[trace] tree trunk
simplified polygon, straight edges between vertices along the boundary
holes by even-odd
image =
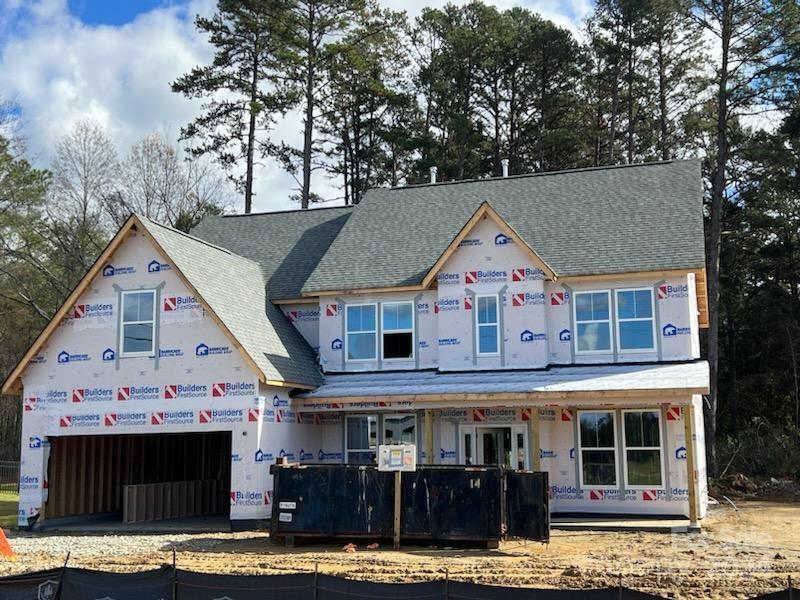
[[[313,140],[314,88],[314,76],[316,56],[314,40],[314,2],[310,1],[308,5],[307,52],[306,79],[304,83],[305,87],[304,91],[306,100],[304,124],[303,169],[303,178],[301,194],[301,208],[305,210],[309,208],[310,194],[311,164]]]
[[[612,83],[612,98],[609,131],[609,135],[608,164],[613,164],[615,159],[615,147],[616,131],[619,108],[619,80],[620,68],[619,66],[620,58],[619,54],[620,42],[619,24],[616,28],[614,64]]]
[[[257,101],[258,85],[258,49],[254,47],[253,69],[250,92],[250,98],[247,149],[246,164],[245,205],[244,210],[245,214],[249,214],[252,209],[254,159],[255,143]]]
[[[718,400],[719,334],[720,262],[723,200],[726,186],[726,168],[728,160],[727,120],[728,100],[728,68],[732,23],[732,13],[731,0],[722,0],[721,31],[722,52],[717,103],[717,152],[715,169],[713,173],[708,261],[709,322],[708,337],[708,358],[710,370],[710,391],[705,409],[705,431],[708,471],[711,476],[717,475],[716,447],[716,424]]]
[[[634,157],[635,105],[634,89],[633,88],[635,59],[634,61],[635,50],[633,36],[633,24],[628,24],[628,34],[627,87],[627,164],[633,163]]]
[[[659,91],[659,115],[660,137],[659,143],[661,154],[661,159],[666,161],[670,159],[670,154],[667,141],[668,131],[667,104],[666,75],[666,68],[663,44],[663,32],[658,36],[657,47],[657,52]]]

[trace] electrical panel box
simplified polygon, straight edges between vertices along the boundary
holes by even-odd
[[[380,445],[378,455],[378,471],[397,471],[412,472],[416,470],[416,447],[412,444],[403,444],[399,445]]]

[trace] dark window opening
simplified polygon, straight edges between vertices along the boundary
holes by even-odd
[[[383,355],[384,359],[402,359],[413,358],[413,334],[410,332],[403,332],[401,333],[384,333],[383,338]]]

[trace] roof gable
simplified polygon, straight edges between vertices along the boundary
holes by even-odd
[[[247,259],[137,215],[131,215],[116,234],[3,383],[3,394],[20,390],[20,377],[30,361],[41,349],[71,309],[134,229],[143,233],[161,254],[170,260],[179,278],[193,293],[264,383],[278,386],[311,388],[320,383],[321,377],[314,352],[277,307],[266,299],[266,285],[259,265]]]

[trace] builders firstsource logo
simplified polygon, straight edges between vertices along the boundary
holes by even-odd
[[[101,424],[101,416],[98,414],[86,414],[84,415],[60,416],[59,423],[60,428],[85,427],[85,428],[94,427],[99,427]]]
[[[437,282],[439,286],[448,285],[457,285],[461,283],[461,277],[459,273],[447,272],[440,272],[437,276]]]
[[[520,282],[538,280],[544,279],[544,274],[543,270],[536,268],[521,267],[512,269],[512,282]]]
[[[150,416],[150,424],[154,426],[171,425],[184,425],[193,424],[195,420],[195,412],[191,410],[181,410],[177,411],[162,411],[152,412]]]
[[[113,316],[113,305],[109,303],[92,303],[90,304],[78,304],[74,305],[70,315],[72,319],[89,319]]]
[[[232,505],[241,506],[262,506],[269,503],[268,499],[268,495],[266,492],[247,490],[242,491],[230,491],[231,503]]]
[[[113,400],[114,394],[112,388],[90,387],[92,388],[74,388],[72,391],[71,399],[73,403],[107,401]]]
[[[228,423],[239,423],[244,421],[244,409],[203,409],[198,412],[198,424],[213,424]]]
[[[66,403],[69,399],[69,392],[62,390],[50,390],[45,393],[44,400],[46,404],[59,404]]]
[[[688,284],[678,285],[671,285],[665,284],[663,285],[659,285],[657,289],[657,296],[659,300],[664,300],[670,298],[686,298],[689,294],[689,288]]]
[[[541,292],[526,292],[524,293],[515,293],[511,295],[511,303],[512,307],[521,307],[535,305],[545,305],[545,295]]]
[[[190,296],[168,296],[163,299],[163,311],[168,313],[197,309],[201,307],[199,301],[194,296]]]
[[[492,283],[507,281],[508,277],[507,271],[490,269],[491,270],[486,270],[468,271],[464,273],[465,281],[466,284]]]
[[[209,390],[207,385],[196,384],[190,383],[192,384],[173,384],[165,385],[163,389],[163,398],[169,400],[174,399],[195,398],[208,396]]]
[[[307,310],[295,310],[287,312],[286,315],[290,322],[294,323],[299,322],[311,322],[319,320],[320,313],[319,309],[309,309]]]
[[[461,298],[441,298],[434,304],[434,312],[436,313],[460,310],[463,304]]]
[[[142,426],[147,424],[147,414],[143,412],[128,412],[124,413],[106,413],[104,416],[104,427],[125,427]]]
[[[159,397],[159,388],[155,386],[148,386],[126,386],[117,388],[117,395],[116,399],[120,401],[157,400]]]
[[[219,383],[212,384],[212,397],[218,398],[225,397],[250,396],[255,393],[255,384],[246,382],[221,382]]]

